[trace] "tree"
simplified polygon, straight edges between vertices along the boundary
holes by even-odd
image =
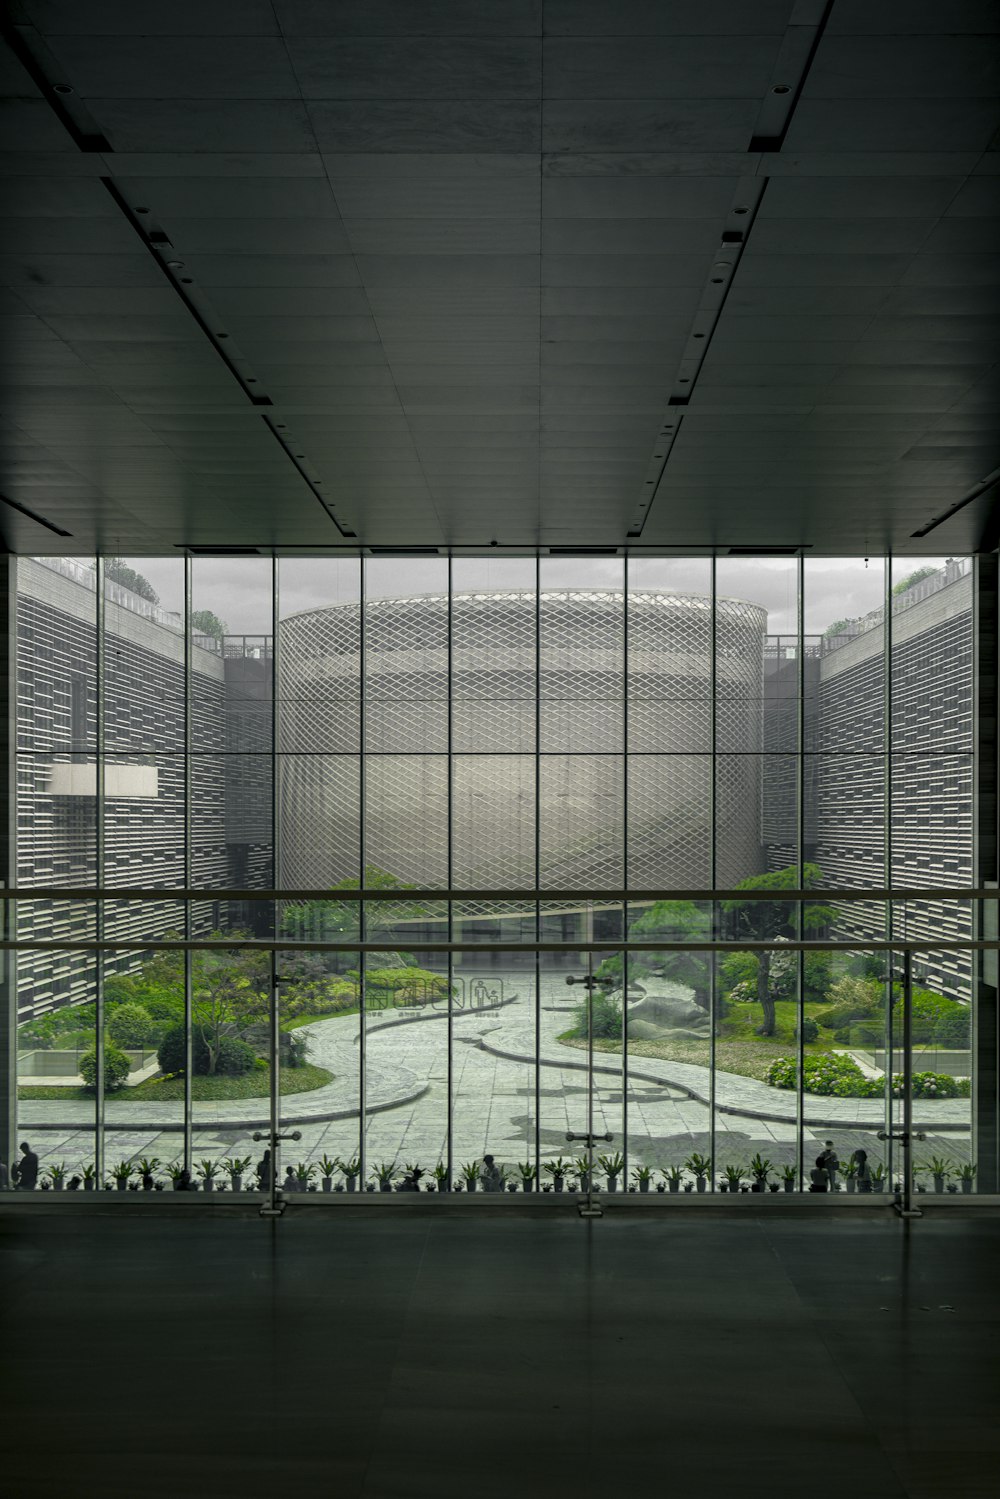
[[[120,558],[105,558],[105,578],[120,585],[155,605],[159,603],[159,595],[145,576],[131,568]]]
[[[222,641],[227,632],[227,625],[213,611],[205,609],[192,612],[191,617],[191,625],[193,632],[213,637]]]
[[[892,591],[893,596],[899,596],[926,578],[931,576],[938,570],[932,566],[924,566],[909,574],[893,586]]]
[[[737,889],[776,892],[776,899],[751,901],[729,900],[722,902],[723,909],[732,919],[735,937],[755,941],[793,940],[797,934],[795,908],[798,903],[779,899],[777,892],[799,888],[799,869],[794,865],[784,869],[750,877],[738,883]],[[774,995],[771,980],[772,951],[761,950],[754,953],[757,964],[757,1001],[762,1006],[763,1022],[758,1034],[769,1036],[774,1034],[776,1021]],[[803,933],[828,926],[836,917],[832,907],[812,902],[801,902]],[[802,889],[819,888],[823,875],[817,864],[805,863],[802,869]]]

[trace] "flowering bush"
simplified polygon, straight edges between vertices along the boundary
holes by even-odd
[[[804,1091],[820,1095],[843,1097],[882,1097],[883,1085],[879,1079],[867,1077],[850,1057],[836,1055],[807,1056],[804,1060]],[[768,1083],[778,1088],[795,1089],[797,1078],[797,1068],[793,1058],[780,1058],[771,1064],[767,1076]]]
[[[882,1079],[868,1077],[849,1056],[833,1055],[806,1056],[804,1063],[804,1091],[814,1094],[839,1097],[881,1098],[885,1085]],[[929,1071],[912,1074],[912,1096],[929,1099],[940,1098],[969,1097],[970,1090],[969,1079],[956,1079],[948,1075]],[[797,1081],[797,1067],[793,1057],[781,1057],[772,1062],[767,1072],[767,1082],[772,1086],[783,1089],[794,1089]],[[894,1096],[901,1097],[903,1081],[902,1074],[894,1074],[892,1084]]]

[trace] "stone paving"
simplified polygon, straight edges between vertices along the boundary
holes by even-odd
[[[451,1067],[453,1154],[455,1168],[488,1152],[509,1166],[532,1156],[535,1132],[535,1013],[533,975],[505,976],[503,1005],[455,1013]],[[380,1161],[431,1166],[446,1154],[449,1077],[446,1019],[440,1014],[416,1011],[384,1020],[369,1018],[366,1042],[367,1096],[365,1152],[368,1166]],[[617,1059],[609,1053],[595,1054],[594,1129],[615,1136],[607,1151],[621,1149],[627,1101],[630,1160],[661,1167],[710,1148],[709,1070],[692,1064],[633,1056],[626,1100]],[[318,1160],[323,1154],[348,1158],[358,1153],[359,1020],[357,1016],[319,1022],[302,1029],[310,1041],[310,1060],[335,1074],[324,1088],[282,1099],[282,1126],[301,1130],[302,1141],[287,1147],[286,1160]],[[566,1144],[566,1132],[587,1128],[586,1056],[558,1041],[577,1006],[559,976],[543,977],[539,1008],[542,1064],[537,1097],[542,1159],[580,1154],[580,1146]],[[778,1164],[796,1159],[795,1097],[749,1078],[716,1073],[716,1159],[744,1161],[758,1148]],[[180,1104],[129,1103],[127,1098],[111,1098],[106,1108],[105,1161],[155,1154],[163,1163],[176,1159],[183,1147]],[[19,1132],[33,1141],[42,1161],[65,1161],[74,1170],[93,1155],[91,1104],[76,1101],[32,1100],[20,1103]],[[266,1099],[195,1104],[194,1159],[260,1154],[251,1133],[267,1125]],[[877,1100],[808,1099],[804,1150],[834,1129],[840,1154],[862,1145],[870,1149],[883,1112]],[[968,1133],[970,1101],[917,1102],[918,1125],[942,1136],[939,1148],[929,1139],[927,1152],[954,1153],[957,1133]]]

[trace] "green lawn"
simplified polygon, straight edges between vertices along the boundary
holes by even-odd
[[[775,1001],[776,1029],[773,1037],[763,1037],[756,1034],[756,1028],[762,1022],[759,1005],[730,1005],[716,1038],[716,1066],[718,1070],[765,1081],[770,1064],[778,1057],[796,1055],[795,1027],[797,1020],[797,1007],[794,1001]],[[709,1065],[709,1039],[678,1036],[655,1040],[629,1041],[629,1055],[644,1056],[705,1066]],[[805,1054],[821,1054],[844,1048],[833,1039],[833,1032],[820,1027],[818,1040],[805,1045]],[[617,1040],[595,1040],[595,1051],[620,1054],[621,1042]],[[565,1031],[559,1038],[563,1043],[578,1049],[586,1046],[585,1040]],[[824,1007],[807,1002],[804,1008],[808,1017]]]
[[[215,1077],[197,1076],[192,1079],[192,1096],[195,1101],[229,1100],[267,1097],[269,1093],[269,1074],[265,1069],[234,1077]],[[176,1076],[168,1078],[151,1078],[135,1087],[107,1095],[106,1104],[110,1109],[125,1108],[137,1101],[182,1101],[184,1097],[184,1079]],[[334,1074],[323,1068],[307,1064],[297,1068],[283,1068],[280,1073],[280,1092],[282,1096],[317,1090],[333,1080]],[[93,1092],[81,1087],[26,1087],[18,1087],[18,1099],[68,1099],[93,1101]]]

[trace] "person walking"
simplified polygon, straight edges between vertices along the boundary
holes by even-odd
[[[30,1191],[35,1189],[37,1182],[39,1166],[39,1162],[37,1154],[31,1150],[30,1144],[25,1141],[20,1144],[21,1160],[13,1166],[13,1174],[17,1185],[17,1189],[23,1191]]]

